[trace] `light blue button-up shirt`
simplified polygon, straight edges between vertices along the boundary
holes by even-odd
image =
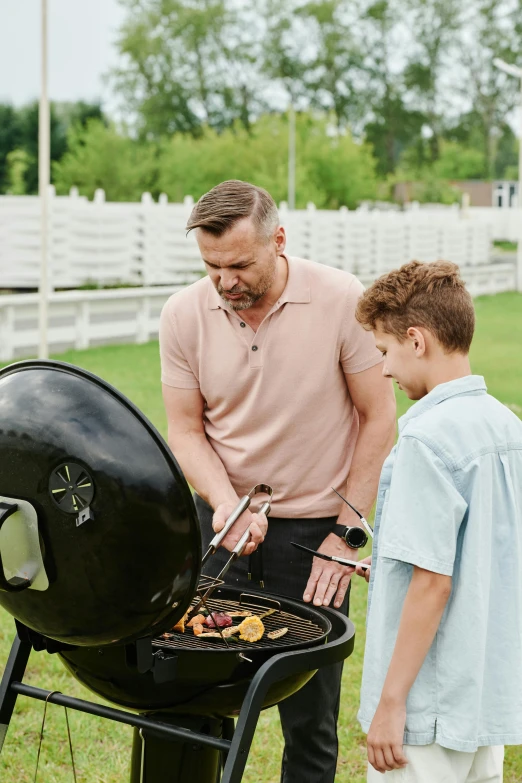
[[[522,744],[522,423],[510,410],[488,394],[483,377],[469,376],[439,385],[417,403],[399,421],[399,440],[383,467],[378,495],[367,623],[367,634],[359,718],[362,728],[367,732],[378,704],[396,640],[402,608],[415,566],[452,577],[452,592],[432,645],[408,696],[404,743],[414,745],[437,743],[452,750],[473,751],[484,745]]]

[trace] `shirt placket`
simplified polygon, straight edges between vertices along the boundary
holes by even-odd
[[[271,320],[279,309],[282,303],[278,302],[267,314],[256,332],[246,322],[242,320],[240,314],[230,313],[237,324],[236,328],[239,328],[247,344],[248,349],[249,367],[253,369],[262,367],[264,362],[264,354],[266,350],[266,340]]]

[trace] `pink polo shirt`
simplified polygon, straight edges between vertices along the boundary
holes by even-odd
[[[163,307],[160,325],[160,346],[163,384],[178,388],[199,389],[205,401],[204,424],[208,440],[222,461],[237,493],[241,496],[259,482],[270,484],[274,489],[271,516],[286,518],[310,518],[338,515],[341,505],[331,486],[343,493],[358,433],[358,418],[348,391],[345,374],[359,373],[381,362],[382,356],[375,346],[372,333],[365,331],[354,319],[355,308],[364,286],[351,274],[307,260],[287,256],[289,271],[286,289],[255,332],[218,294],[208,276],[174,294]]]

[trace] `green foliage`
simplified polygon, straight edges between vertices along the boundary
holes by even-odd
[[[7,192],[11,195],[24,195],[26,192],[26,184],[25,180],[26,172],[30,164],[30,159],[28,153],[22,149],[15,149],[8,153],[6,160],[8,173],[7,177],[8,183],[8,188]]]
[[[77,185],[82,193],[92,198],[95,188],[104,188],[108,200],[138,200],[145,189],[155,195],[164,191],[172,201],[180,201],[187,194],[197,198],[220,181],[234,178],[247,180],[266,188],[277,201],[286,200],[288,171],[288,128],[286,116],[268,115],[259,119],[248,132],[239,122],[221,133],[206,127],[199,138],[179,133],[159,145],[143,143],[118,134],[113,127],[106,128],[99,122],[90,122],[85,130],[73,129],[69,137],[69,150],[60,162],[54,165],[54,177],[58,192],[66,193],[72,185]],[[311,115],[297,115],[297,155],[296,188],[298,206],[303,207],[310,201],[322,208],[355,207],[360,200],[374,198],[376,191],[375,167],[369,146],[355,142],[349,133],[339,133],[328,118],[317,118]]]
[[[38,121],[39,109],[37,101],[17,109],[7,104],[0,104],[0,193],[14,192],[12,177],[16,179],[15,189],[17,193],[35,194],[38,190]],[[50,112],[50,149],[51,161],[59,161],[67,149],[67,130],[73,125],[84,126],[87,120],[94,117],[102,120],[102,112],[99,104],[91,104],[81,101],[74,103],[51,103]],[[23,161],[19,155],[9,156],[14,151],[24,151]]]
[[[74,184],[78,187],[81,194],[91,198],[97,188],[103,188],[109,201],[139,201],[143,192],[149,190],[157,194],[156,182],[158,166],[155,146],[142,144],[126,136],[119,134],[113,126],[107,127],[99,120],[89,120],[85,128],[78,125],[71,127],[68,136],[68,150],[59,162],[53,165],[53,178],[58,194],[66,194]]]
[[[484,156],[481,150],[463,146],[453,142],[442,141],[438,160],[433,164],[433,172],[435,176],[441,179],[458,179],[462,180],[471,179],[478,179],[482,176],[484,169]]]

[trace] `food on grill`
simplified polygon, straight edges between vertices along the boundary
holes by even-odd
[[[245,618],[239,627],[240,631],[240,639],[244,641],[255,642],[261,639],[264,633],[265,628],[260,618],[256,615]]]
[[[172,630],[184,633],[185,629],[185,624],[189,611],[187,611],[177,623],[173,626]]]
[[[233,622],[232,618],[227,614],[223,612],[217,611],[213,612],[205,618],[204,622],[209,628],[213,628],[217,627],[224,628],[231,626]]]
[[[205,632],[200,634],[200,638],[221,638],[221,634],[218,632]]]
[[[274,640],[278,639],[284,636],[289,631],[288,627],[283,627],[272,631],[267,634],[267,638]]]
[[[205,617],[203,614],[199,614],[195,616],[186,624],[186,627],[193,627],[198,624],[203,624],[205,621]]]
[[[203,624],[197,623],[192,626],[193,630],[193,634],[196,636],[200,636],[205,631],[205,627]]]
[[[240,610],[236,611],[229,611],[225,612],[229,617],[234,618],[241,618],[248,617],[252,616],[253,612],[246,610]]]
[[[265,618],[273,614],[278,610],[274,608],[270,608],[259,616],[261,620]]]
[[[238,625],[239,626],[234,626],[226,628],[222,631],[223,635],[223,637],[228,638],[232,637],[236,634],[240,633],[240,626]]]

